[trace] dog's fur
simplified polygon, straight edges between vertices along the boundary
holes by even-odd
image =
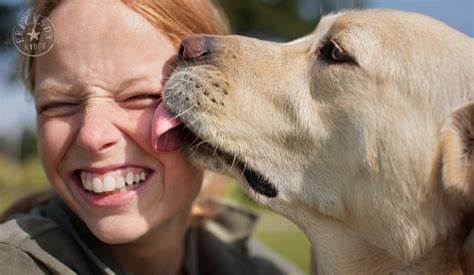
[[[291,219],[307,234],[313,246],[313,272],[323,274],[457,274],[460,265],[468,272],[474,272],[472,259],[474,236],[467,237],[471,229],[470,216],[474,208],[474,44],[472,39],[431,18],[418,14],[387,10],[368,10],[364,11],[348,11],[324,17],[312,34],[292,42],[283,44],[236,36],[220,36],[208,37],[213,52],[197,60],[182,63],[167,83],[165,99],[171,110],[204,141],[216,148],[214,154],[199,143],[187,147],[192,159],[209,168],[229,174],[240,180],[255,200]],[[277,191],[274,198],[256,192],[246,184],[239,161],[263,175]],[[332,60],[326,49],[332,40],[348,55],[342,62]]]

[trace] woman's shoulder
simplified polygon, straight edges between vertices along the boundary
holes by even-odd
[[[0,243],[0,266],[2,266],[2,274],[43,274],[47,273],[47,269],[45,269],[42,265],[37,263],[28,253],[19,248],[14,246],[7,243]]]
[[[258,216],[252,211],[235,204],[228,202],[218,201],[211,201],[209,208],[214,210],[214,214],[212,218],[208,218],[203,221],[197,226],[192,227],[188,235],[187,254],[185,258],[185,265],[194,265],[191,269],[200,270],[199,274],[303,274],[298,268],[256,239],[252,235],[258,220]]]
[[[70,274],[74,274],[73,270],[87,270],[87,266],[83,265],[86,261],[80,248],[61,223],[61,211],[57,200],[53,199],[45,204],[40,204],[30,209],[29,212],[17,213],[9,216],[7,220],[0,224],[0,266],[9,268],[2,268],[2,274],[42,274],[47,273]],[[59,216],[59,220],[54,218]]]
[[[16,214],[0,225],[0,244],[7,244],[19,247],[23,246],[30,240],[40,240],[51,235],[59,237],[61,234],[57,234],[59,230],[59,225],[52,220],[35,214],[25,213]]]
[[[2,274],[43,274],[47,271],[60,271],[67,274],[68,268],[57,259],[49,254],[48,249],[43,246],[48,244],[51,239],[58,243],[64,243],[65,239],[58,225],[51,220],[34,215],[28,214],[16,215],[4,223],[0,224],[0,266],[2,266]]]

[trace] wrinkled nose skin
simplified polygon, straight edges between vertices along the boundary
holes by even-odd
[[[179,57],[183,60],[187,61],[191,61],[199,59],[204,57],[208,55],[212,52],[212,42],[213,38],[205,35],[196,35],[185,39],[182,41],[179,50]]]

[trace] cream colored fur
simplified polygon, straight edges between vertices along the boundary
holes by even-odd
[[[473,112],[474,90],[474,40],[431,18],[418,14],[387,10],[368,10],[363,11],[348,11],[324,17],[312,34],[289,43],[274,43],[238,36],[212,37],[213,53],[207,60],[183,65],[170,77],[165,94],[168,105],[195,132],[205,141],[239,159],[269,179],[277,187],[278,195],[273,198],[263,196],[248,188],[240,170],[216,153],[211,158],[196,145],[188,148],[192,158],[209,168],[231,175],[239,180],[255,200],[294,221],[307,235],[313,245],[313,274],[460,274],[461,255],[467,259],[474,245],[466,241],[469,229],[469,213],[474,210],[473,157],[472,131],[474,115],[460,119],[459,114]],[[351,56],[355,58],[356,63],[329,63],[321,56],[320,49],[329,40],[333,40]]]

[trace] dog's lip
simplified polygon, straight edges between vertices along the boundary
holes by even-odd
[[[266,178],[255,170],[250,168],[245,167],[243,171],[243,174],[247,182],[252,189],[256,192],[266,196],[267,197],[272,198],[277,196],[278,195],[278,191],[274,184],[273,184]]]
[[[256,192],[270,198],[276,197],[278,195],[278,191],[274,184],[272,183],[264,176],[256,170],[249,166],[248,163],[244,163],[238,156],[231,155],[220,148],[216,147],[209,143],[202,140],[198,135],[188,128],[184,126],[186,132],[185,144],[191,148],[193,147],[193,144],[198,147],[200,147],[202,151],[206,151],[203,154],[214,157],[220,158],[224,163],[230,167],[234,167],[240,170],[250,188]]]
[[[265,196],[271,198],[278,196],[278,191],[275,185],[267,178],[258,171],[252,167],[242,161],[241,161],[239,157],[231,157],[230,154],[224,152],[218,149],[220,155],[224,161],[229,167],[233,166],[238,168],[242,173],[249,187],[257,193]]]

